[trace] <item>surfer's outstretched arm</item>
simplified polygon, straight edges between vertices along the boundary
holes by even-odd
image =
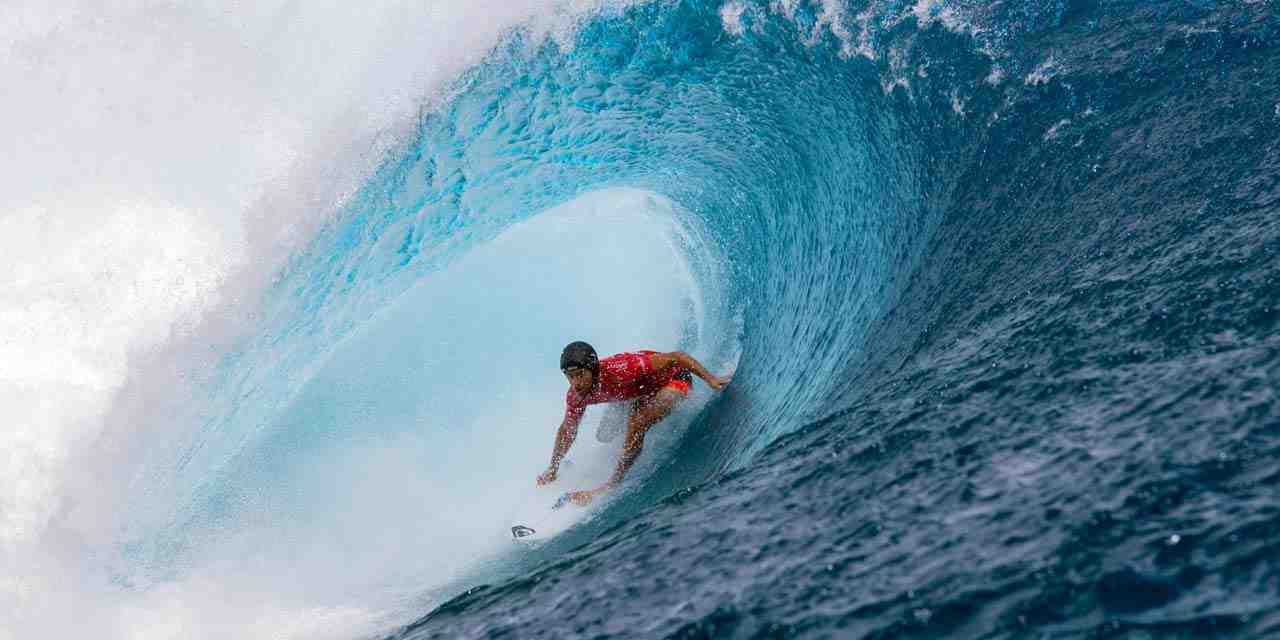
[[[555,481],[560,463],[569,450],[576,439],[581,413],[567,412],[558,430],[549,467],[545,472],[538,477],[538,484],[542,485]]]
[[[693,373],[703,380],[713,389],[720,390],[731,381],[729,377],[717,377],[712,374],[697,360],[685,352],[678,352],[661,353],[650,355],[650,363],[657,371],[666,371],[672,367],[679,366]]]

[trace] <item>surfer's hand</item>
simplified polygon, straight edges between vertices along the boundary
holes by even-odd
[[[731,377],[717,377],[707,382],[711,388],[717,391],[722,390],[731,381]]]
[[[557,469],[553,468],[549,468],[537,478],[537,485],[542,486],[555,481],[557,476]]]

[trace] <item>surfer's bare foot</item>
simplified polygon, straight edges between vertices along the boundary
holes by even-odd
[[[568,497],[578,506],[583,507],[587,506],[594,498],[598,491],[586,490],[588,491],[583,491],[571,492]]]
[[[554,469],[549,469],[542,474],[538,476],[537,481],[538,486],[543,486],[555,481],[557,476],[557,470],[553,468]]]

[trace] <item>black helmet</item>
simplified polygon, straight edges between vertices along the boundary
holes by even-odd
[[[582,341],[576,341],[567,345],[562,352],[560,360],[560,367],[562,371],[572,368],[587,368],[594,374],[598,372],[599,364],[597,353],[591,345]]]

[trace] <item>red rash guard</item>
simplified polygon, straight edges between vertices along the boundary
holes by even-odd
[[[647,350],[614,355],[599,361],[599,370],[594,388],[587,395],[578,395],[571,387],[566,395],[566,417],[574,421],[579,421],[588,405],[629,400],[655,394],[663,388],[671,388],[687,396],[693,379],[688,370],[683,367],[676,365],[661,373],[654,370],[650,362],[650,356],[658,352]]]

